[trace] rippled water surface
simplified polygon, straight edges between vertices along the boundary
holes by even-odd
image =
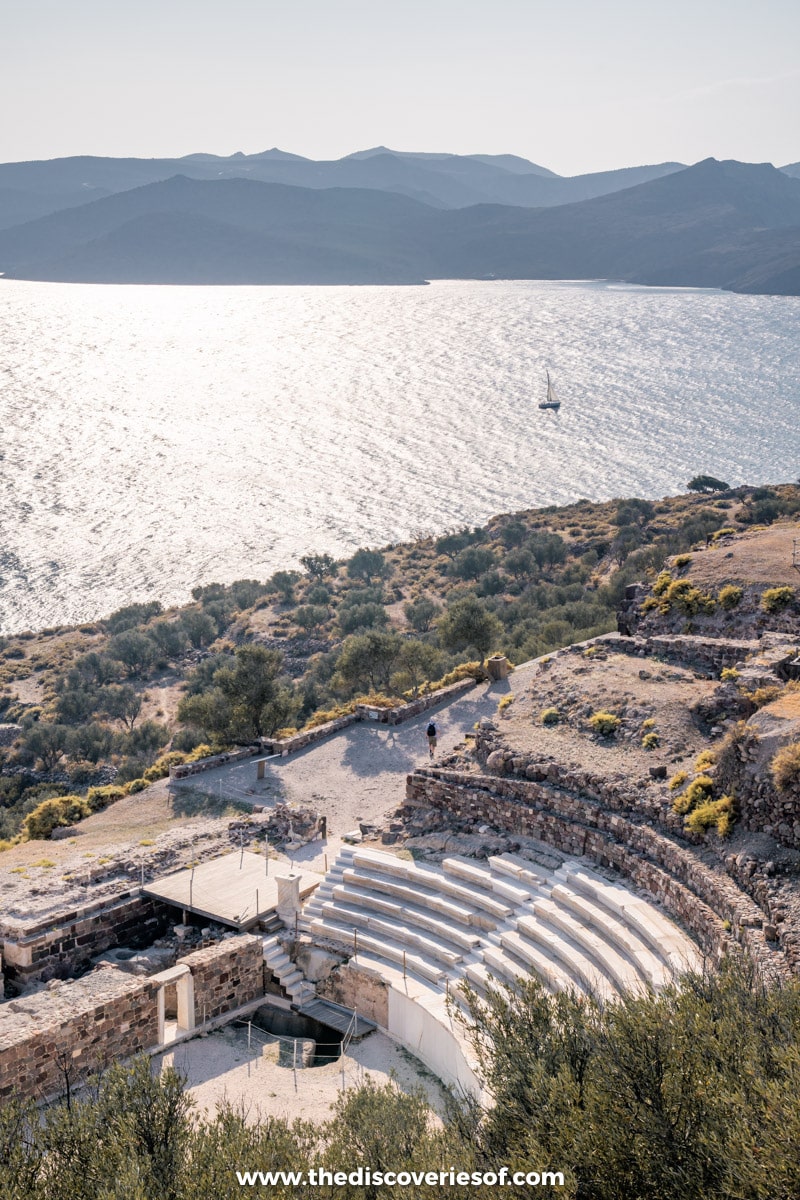
[[[668,495],[701,470],[735,482],[796,479],[800,467],[800,300],[590,283],[495,282],[441,283],[419,288],[207,288],[59,285],[0,281],[0,521],[0,627],[9,630],[89,619],[134,599],[186,600],[195,583],[265,576],[309,550],[344,552],[484,519],[494,513],[578,498]],[[538,411],[548,363],[564,401],[559,415]]]

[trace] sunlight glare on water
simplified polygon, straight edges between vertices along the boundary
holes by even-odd
[[[735,483],[796,480],[800,464],[800,299],[590,283],[526,282],[446,282],[424,287],[185,287],[64,285],[0,281],[0,521],[0,628],[8,631],[90,619],[136,599],[184,602],[196,583],[266,576],[310,551],[345,552],[487,519],[492,514],[538,505],[628,495],[657,497],[681,490],[691,475],[705,471]],[[548,365],[563,401],[559,414],[540,412]]]

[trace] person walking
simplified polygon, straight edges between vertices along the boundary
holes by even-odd
[[[430,758],[433,759],[437,744],[437,730],[434,722],[432,720],[428,725],[426,733],[428,741]]]

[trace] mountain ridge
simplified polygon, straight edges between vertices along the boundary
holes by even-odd
[[[243,178],[197,180],[184,174],[94,200],[0,232],[0,271],[13,278],[84,282],[301,283],[410,283],[432,278],[611,278],[652,285],[695,286],[795,294],[800,266],[800,182],[769,165],[709,160],[603,196],[540,209],[486,203],[447,210],[398,193],[366,188],[307,188]],[[165,234],[170,227],[176,234],[172,245]]]
[[[0,229],[111,194],[185,173],[199,179],[246,177],[307,187],[352,186],[399,192],[445,208],[466,206],[483,202],[545,206],[601,194],[679,168],[682,164],[658,164],[565,178],[517,156],[430,154],[392,151],[379,146],[334,160],[315,161],[274,148],[251,155],[238,152],[227,157],[200,153],[169,159],[114,158],[89,156],[0,164]]]

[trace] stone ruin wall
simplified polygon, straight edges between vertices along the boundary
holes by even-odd
[[[83,979],[0,1006],[0,1103],[12,1098],[42,1101],[65,1090],[65,1067],[72,1086],[88,1075],[106,1067],[113,1061],[156,1046],[158,1041],[157,985],[148,980],[126,975],[112,968],[104,968]]]
[[[743,828],[770,836],[786,847],[800,851],[800,796],[780,793],[773,783],[769,767],[772,758],[779,749],[791,741],[800,741],[800,719],[771,721],[768,705],[753,716],[741,730],[735,731],[733,740],[718,764],[715,776],[723,790],[733,795],[736,802],[737,820]]]
[[[177,965],[188,966],[194,981],[196,1021],[200,1024],[236,1009],[264,995],[264,965],[262,939],[254,935],[239,935],[193,952],[177,961]]]
[[[373,1021],[383,1029],[388,1028],[389,1022],[388,1007],[388,984],[374,972],[359,967],[351,961],[338,967],[322,982],[317,985],[317,994],[351,1010],[356,1010],[360,1016]]]
[[[634,656],[660,659],[700,671],[710,676],[718,676],[723,668],[731,667],[759,648],[758,640],[750,640],[687,634],[676,634],[626,635],[611,633],[568,648],[558,653],[575,652],[594,645],[601,645],[610,652],[623,653]]]
[[[132,976],[107,965],[76,981],[59,983],[44,991],[0,1004],[0,1103],[11,1098],[45,1100],[63,1092],[66,1064],[72,1086],[117,1061],[158,1048],[158,980]],[[263,996],[263,963],[261,938],[251,935],[238,935],[179,959],[179,964],[188,966],[194,980],[195,1014],[198,1025],[237,1009]]]
[[[92,958],[120,944],[136,947],[149,945],[165,931],[169,922],[169,909],[155,900],[128,892],[109,900],[105,900],[57,915],[55,925],[52,916],[36,922],[0,922],[0,945],[6,977],[23,985],[57,978],[66,979],[86,968]]]
[[[753,960],[769,975],[786,975],[790,969],[786,954],[769,946],[765,938],[765,913],[732,879],[705,866],[695,855],[649,825],[637,823],[580,797],[531,783],[428,768],[419,770],[407,777],[407,804],[440,810],[445,825],[454,818],[475,827],[482,824],[542,841],[569,855],[584,856],[624,874],[666,908],[680,924],[692,932],[708,956],[716,961],[736,942],[744,946]]]
[[[642,607],[644,601],[653,594],[650,586],[642,582],[632,584],[627,587],[618,614],[618,627],[620,632],[645,637],[678,635],[689,626],[702,637],[723,639],[741,637],[757,637],[766,632],[776,632],[796,637],[800,632],[800,607],[796,602],[779,612],[766,613],[761,603],[763,593],[770,585],[766,583],[747,584],[742,580],[733,580],[742,586],[743,594],[735,609],[725,610],[718,606],[712,614],[699,613],[688,616],[676,607],[664,615],[657,609],[645,612]],[[672,578],[693,582],[691,567],[685,573],[681,572]],[[701,584],[701,590],[706,590],[706,586]]]

